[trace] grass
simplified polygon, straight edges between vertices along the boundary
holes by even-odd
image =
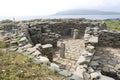
[[[52,71],[51,71],[46,67],[42,65],[35,64],[29,59],[21,54],[14,52],[6,52],[8,53],[2,52],[1,48],[0,50],[0,80],[62,80],[62,77],[61,77],[57,75],[54,75],[56,74]]]
[[[10,44],[4,41],[0,41],[0,48],[4,48],[8,46]]]
[[[120,21],[119,20],[115,20],[113,21],[106,21],[106,23],[108,27],[109,28],[113,30],[120,31]]]

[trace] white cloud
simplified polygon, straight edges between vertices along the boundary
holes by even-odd
[[[85,9],[109,9],[120,4],[120,0],[0,0],[0,16],[26,16],[41,15],[47,15],[56,13],[58,11],[70,9],[76,8]]]

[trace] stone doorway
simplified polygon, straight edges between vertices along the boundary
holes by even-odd
[[[72,37],[73,29],[71,28],[67,28],[69,29],[65,29],[62,31],[62,35],[66,37]]]

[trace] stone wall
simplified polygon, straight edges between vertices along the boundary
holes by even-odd
[[[99,33],[99,43],[98,41],[99,46],[103,46],[114,47],[120,47],[120,32],[114,32],[105,30],[100,32]]]
[[[2,26],[4,31],[14,33],[16,32],[14,31],[18,29],[18,27],[16,24],[10,23],[6,23],[8,24],[4,24],[4,26]]]
[[[49,31],[60,34],[62,36],[68,36],[72,37],[74,32],[74,29],[78,29],[79,33],[79,38],[83,38],[86,27],[91,27],[92,28],[97,26],[100,27],[98,28],[102,30],[107,28],[106,27],[105,22],[103,26],[103,23],[99,23],[98,25],[98,22],[86,22],[88,21],[82,22],[83,21],[79,22],[71,21],[67,21],[61,22],[63,21],[58,22],[54,22],[50,21],[52,22],[30,22],[28,26],[31,27],[42,28],[42,30],[41,30],[43,33],[47,31]]]
[[[83,37],[84,33],[86,27],[90,25],[89,23],[81,23],[69,22],[65,22],[63,23],[58,23],[50,24],[49,26],[52,31],[58,33],[63,36],[72,36],[73,35],[73,31],[74,29],[78,29],[79,31],[80,37]]]
[[[99,32],[98,28],[86,28],[84,38],[86,44],[84,45],[86,46],[84,51],[82,52],[80,57],[79,58],[77,62],[77,66],[78,65],[75,71],[74,70],[74,74],[75,74],[83,78],[83,80],[116,80],[112,78],[107,76],[103,75],[100,70],[96,70],[95,67],[99,68],[98,67],[98,65],[99,65],[97,61],[94,59],[98,59],[100,57],[95,57],[96,53],[97,55],[97,51],[96,47],[97,48],[96,44],[98,44],[98,32]]]

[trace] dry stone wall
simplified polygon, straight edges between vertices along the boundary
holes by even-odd
[[[74,35],[73,34],[74,29],[78,29],[79,31],[80,37],[83,37],[84,33],[86,27],[90,25],[89,23],[81,23],[69,22],[66,22],[62,23],[58,23],[50,24],[49,26],[53,32],[59,33],[59,34],[63,36],[68,36],[66,35],[70,36]]]
[[[100,30],[106,29],[106,25],[105,22],[103,26],[103,23],[93,22],[86,22],[88,21],[82,22],[83,21],[79,22],[71,21],[67,21],[61,22],[63,21],[55,22],[51,22],[53,21],[49,22],[45,22],[47,23],[43,22],[31,22],[27,25],[31,27],[31,28],[34,27],[35,27],[39,29],[40,27],[42,32],[47,32],[52,31],[52,32],[60,34],[62,36],[68,36],[72,37],[74,34],[74,29],[78,29],[79,33],[79,38],[83,38],[85,31],[86,27],[91,27],[92,28],[97,26],[101,29]]]
[[[78,60],[77,63],[78,66],[77,67],[75,71],[74,70],[74,74],[75,74],[83,78],[83,80],[114,80],[114,79],[104,75],[103,76],[99,70],[95,70],[94,67],[100,65],[94,60],[92,59],[94,59],[94,55],[97,54],[96,49],[97,46],[95,45],[98,44],[98,32],[99,32],[98,28],[91,28],[93,29],[89,28],[86,28],[86,29],[85,33],[86,32],[84,36],[84,38],[86,45],[85,49],[81,54],[81,55]]]
[[[103,46],[116,47],[120,47],[120,32],[115,32],[104,30],[100,32],[99,33],[99,43],[98,41],[99,46]]]

